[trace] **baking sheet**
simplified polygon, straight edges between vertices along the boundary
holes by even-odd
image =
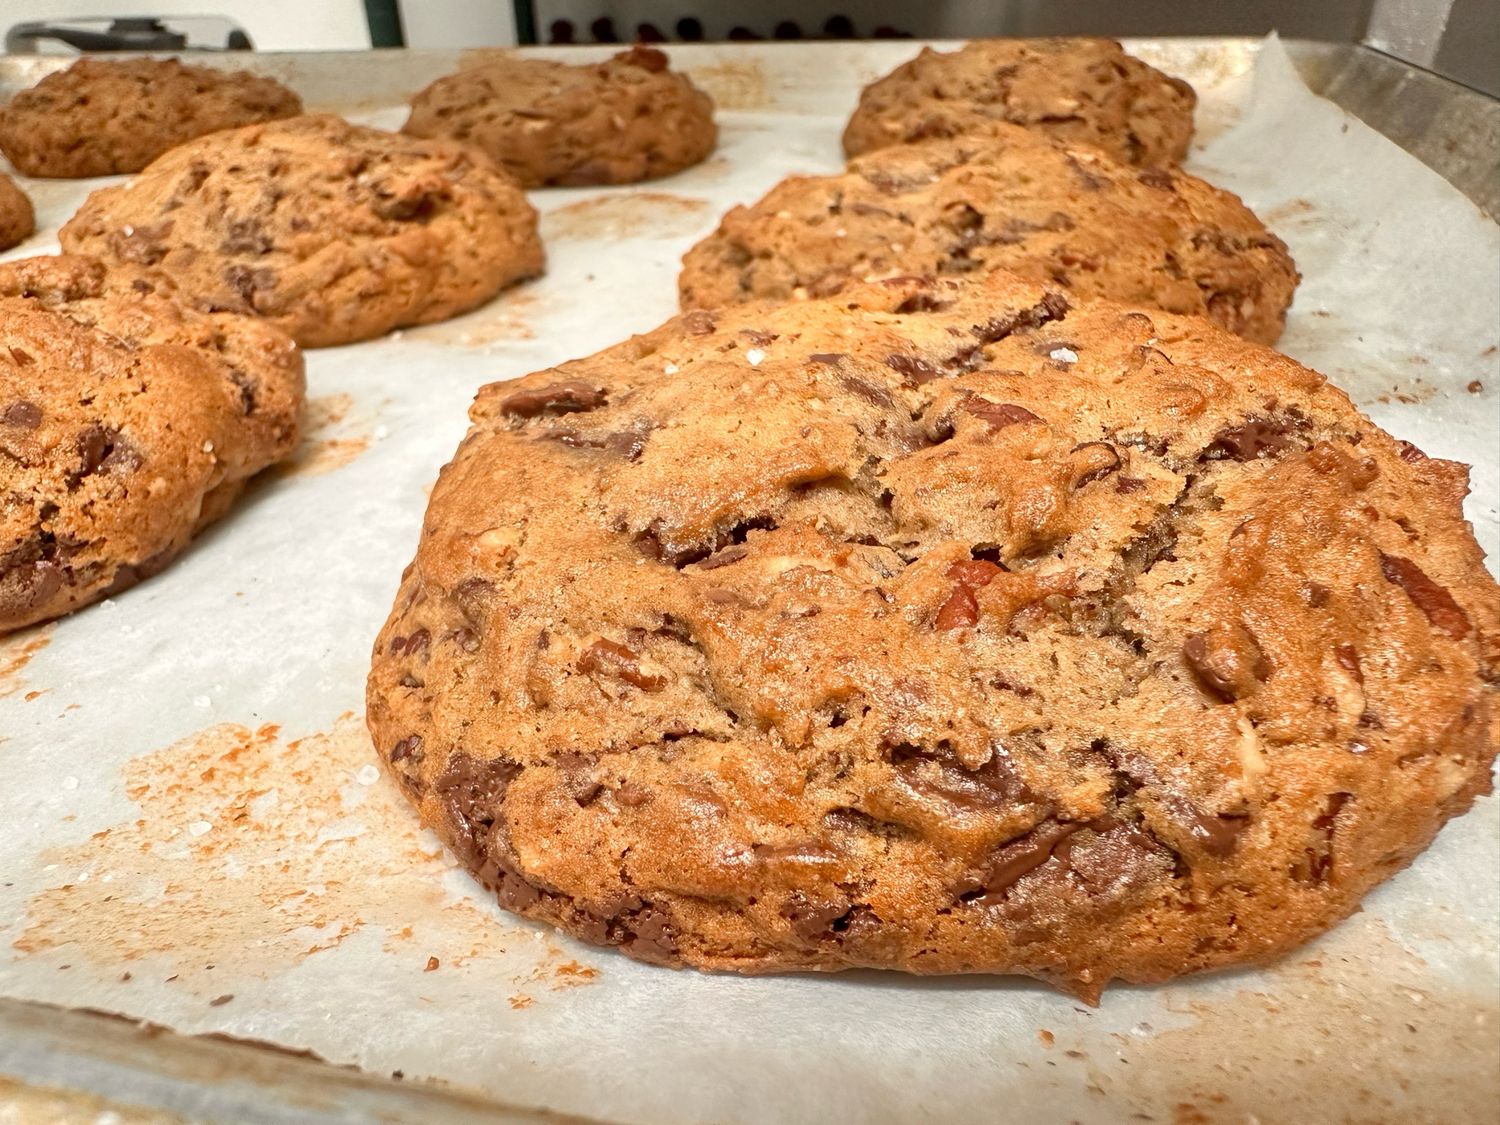
[[[465,410],[477,386],[594,350],[671,315],[679,255],[732,203],[752,201],[786,173],[837,171],[839,130],[861,84],[910,55],[912,44],[699,47],[676,52],[720,101],[722,142],[714,159],[677,177],[638,188],[538,192],[549,274],[469,316],[369,344],[308,353],[311,429],[296,462],[259,482],[231,516],[161,577],[71,618],[0,643],[0,995],[117,1011],[189,1032],[215,1032],[310,1050],[336,1063],[459,1084],[511,1103],[633,1121],[1130,1120],[1496,1121],[1500,816],[1488,797],[1344,926],[1278,965],[1147,988],[1114,988],[1094,1011],[1029,982],[972,978],[921,980],[880,973],[736,979],[644,967],[502,914],[442,851],[377,765],[360,720],[368,649],[416,543],[427,488],[465,430]],[[1382,424],[1434,454],[1475,463],[1470,515],[1495,565],[1499,367],[1500,231],[1437,175],[1302,86],[1275,41],[1256,53],[1188,43],[1137,46],[1147,59],[1194,82],[1202,100],[1193,169],[1242,195],[1290,245],[1305,276],[1282,347],[1336,379]],[[45,232],[17,252],[42,252],[90,185],[30,182]],[[341,76],[351,117],[395,126],[403,113],[357,92],[350,71]],[[341,78],[268,58],[257,63],[332,98]]]

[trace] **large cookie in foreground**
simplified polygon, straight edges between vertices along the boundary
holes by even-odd
[[[226,513],[251,476],[289,454],[296,444],[304,392],[302,357],[287,336],[256,320],[227,314],[201,315],[151,292],[106,291],[102,265],[90,259],[63,256],[0,263],[0,634],[54,617],[126,588],[164,568],[200,530]]]
[[[667,55],[653,48],[637,46],[599,64],[576,66],[538,58],[507,57],[440,78],[415,96],[404,132],[416,136],[446,138],[475,144],[527,187],[631,183],[670,175],[702,161],[713,151],[717,139],[712,100],[684,75],[670,70]]]
[[[1118,43],[1108,39],[1056,38],[977,40],[954,52],[935,52],[930,48],[865,88],[843,134],[844,151],[851,156],[892,144],[984,131],[997,121],[1033,128],[1064,142],[1090,144],[1129,164],[1154,165],[1182,161],[1191,141],[1196,96],[1190,85],[1126,54]]]
[[[1258,342],[1273,343],[1280,336],[1299,276],[1286,248],[1237,197],[1176,169],[1125,167],[1090,147],[1065,145],[1016,126],[996,125],[992,133],[882,148],[854,159],[844,175],[788,178],[755,204],[728,211],[717,230],[686,253],[679,285],[683,307],[712,307],[737,301],[830,295],[850,281],[902,275],[954,275],[1001,269],[1066,288],[1070,296],[1107,298],[1183,314],[1206,315],[1225,328]]]
[[[830,301],[693,312],[600,354],[481,391],[470,432],[434,488],[419,549],[375,650],[367,703],[374,743],[423,816],[508,908],[645,959],[723,970],[882,968],[1031,974],[1091,999],[1113,978],[1145,982],[1279,954],[1341,919],[1491,785],[1500,653],[1500,595],[1460,510],[1467,471],[1388,437],[1312,370],[1199,321],[1080,302],[998,273],[969,283],[904,280],[853,289]]]
[[[185,65],[174,59],[82,59],[17,94],[0,112],[0,148],[23,175],[42,177],[79,178],[136,172],[174,146],[211,132],[300,115],[302,103],[296,94],[272,78],[247,72]]]
[[[95,191],[58,235],[65,250],[104,259],[113,277],[147,276],[154,287],[172,286],[199,308],[261,316],[308,348],[350,343],[405,326],[441,320],[470,310],[509,285],[541,273],[544,259],[535,212],[516,183],[478,151],[455,143],[414,138],[349,124],[333,115],[319,115],[218,133],[175,148],[125,184]]]

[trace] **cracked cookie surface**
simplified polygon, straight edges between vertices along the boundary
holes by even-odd
[[[1500,595],[1460,510],[1468,471],[1390,438],[1315,372],[1199,320],[1087,302],[999,273],[965,282],[906,279],[850,288],[833,300],[694,311],[602,353],[481,390],[468,435],[434,487],[420,545],[375,648],[367,704],[374,744],[426,820],[508,908],[648,960],[746,972],[857,967],[1030,974],[1092,999],[1112,979],[1151,981],[1282,953],[1344,917],[1490,785],[1500,664]]]
[[[599,64],[576,66],[548,60],[514,57],[480,65],[437,80],[415,96],[404,132],[417,136],[449,138],[477,145],[528,187],[631,183],[670,175],[702,161],[713,151],[717,139],[712,100],[685,76],[670,70],[667,55],[653,48],[637,46]]]
[[[22,174],[39,177],[80,178],[136,172],[173,147],[211,132],[295,116],[303,111],[298,95],[273,79],[247,72],[184,65],[174,59],[105,60],[85,58],[16,94],[0,112],[0,148]]]
[[[1166,75],[1124,52],[1118,43],[1108,39],[1056,38],[977,40],[952,53],[925,49],[915,58],[865,88],[843,134],[844,151],[850,156],[897,143],[983,131],[996,121],[1032,128],[1065,142],[1089,144],[1128,164],[1155,165],[1178,162],[1185,158],[1192,135],[1196,95],[1186,82]]]
[[[296,444],[304,390],[302,357],[288,337],[259,321],[229,314],[202,315],[149,291],[106,291],[103,266],[90,258],[63,256],[0,262],[0,634],[49,619],[120,591],[160,571],[205,527],[225,514],[252,475],[288,455]]]
[[[542,272],[544,259],[535,212],[514,180],[472,147],[354,126],[330,114],[218,133],[175,148],[126,184],[95,191],[59,234],[64,249],[105,260],[112,276],[145,277],[158,289],[169,285],[200,308],[262,317],[308,348],[365,340],[399,327],[446,319],[484,303],[508,286]]]
[[[896,275],[963,275],[1000,268],[1064,288],[1070,296],[1106,298],[1182,314],[1207,315],[1221,326],[1260,343],[1278,339],[1299,277],[1285,246],[1235,197],[1177,169],[1127,167],[1088,147],[1064,145],[1015,126],[996,125],[992,133],[887,147],[853,159],[844,175],[787,178],[755,204],[728,211],[717,230],[686,253],[679,285],[683,307],[708,307],[746,300],[830,295],[849,282]]]

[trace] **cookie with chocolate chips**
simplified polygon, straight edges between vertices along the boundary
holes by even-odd
[[[1096,146],[1122,162],[1154,166],[1184,159],[1191,139],[1196,95],[1190,86],[1125,53],[1119,43],[1107,39],[1055,38],[977,40],[954,52],[937,52],[925,47],[918,56],[865,88],[843,134],[844,150],[850,156],[894,144],[987,130],[994,122],[1007,122],[1045,133],[1061,141]]]
[[[288,337],[259,321],[230,314],[200,314],[152,291],[108,291],[100,262],[65,255],[0,263],[0,634],[55,617],[130,586],[164,568],[201,529],[224,515],[252,475],[290,454],[296,443],[304,391],[302,357]]]
[[[1500,674],[1500,595],[1461,512],[1467,469],[1398,444],[1313,371],[1200,320],[1081,301],[1001,272],[964,282],[903,279],[848,289],[833,300],[695,311],[599,354],[480,391],[469,434],[434,488],[420,545],[374,653],[367,712],[376,747],[423,817],[508,908],[652,961],[749,972],[870,966],[924,973],[993,972],[1033,975],[1092,1000],[1110,980],[1150,981],[1281,954],[1341,919],[1491,785]]]
[[[477,145],[528,187],[632,183],[667,176],[703,161],[714,149],[717,137],[712,100],[684,75],[671,70],[666,53],[638,45],[604,62],[584,66],[534,58],[504,57],[437,80],[415,96],[404,132],[413,136],[447,138]]]
[[[324,114],[218,133],[173,149],[128,183],[95,191],[59,234],[64,249],[105,260],[112,278],[145,279],[156,289],[170,285],[198,308],[260,316],[309,348],[369,339],[399,327],[442,320],[473,308],[544,268],[536,214],[515,181],[473,148],[449,142],[418,139],[349,124]]]
[[[297,94],[272,78],[246,72],[185,65],[174,59],[82,59],[16,94],[0,112],[0,148],[22,174],[41,177],[80,178],[137,172],[170,148],[211,132],[295,116],[303,111]]]
[[[711,307],[737,301],[830,295],[851,281],[898,275],[964,275],[1004,268],[1080,297],[1100,297],[1209,318],[1249,339],[1272,344],[1279,336],[1299,277],[1286,247],[1237,198],[1177,169],[1128,167],[1087,146],[1066,145],[1020,127],[998,124],[991,135],[958,137],[883,148],[854,159],[844,175],[785,179],[754,205],[731,209],[716,230],[685,255],[679,286],[683,307]]]
[[[10,249],[32,235],[35,230],[35,213],[30,199],[9,176],[0,172],[0,250]]]

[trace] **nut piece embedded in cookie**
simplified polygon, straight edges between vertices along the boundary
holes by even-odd
[[[527,187],[630,183],[670,175],[702,161],[713,151],[717,139],[712,100],[684,75],[670,70],[668,55],[654,48],[638,45],[602,63],[579,67],[542,59],[509,57],[475,66],[435,81],[415,96],[404,132],[413,136],[449,138],[477,145]]]
[[[828,296],[852,281],[900,275],[966,276],[1002,268],[1081,297],[1102,297],[1177,313],[1207,315],[1221,326],[1260,343],[1278,339],[1299,277],[1285,246],[1236,197],[1177,169],[1123,166],[1095,149],[1055,141],[1017,126],[996,123],[989,133],[882,148],[853,159],[844,175],[785,179],[757,203],[729,211],[716,231],[685,254],[679,286],[683,307],[707,307],[745,300]]]
[[[291,453],[297,439],[304,392],[302,357],[290,339],[262,322],[230,314],[200,314],[149,291],[106,291],[103,266],[92,259],[67,256],[0,263],[0,634],[55,617],[128,587],[164,568],[200,530],[225,514],[249,477]]]
[[[1007,122],[1043,132],[1063,142],[1089,144],[1128,164],[1157,165],[1183,160],[1191,140],[1196,96],[1190,86],[1126,54],[1118,43],[1107,39],[979,39],[952,53],[924,48],[918,56],[865,88],[843,135],[844,150],[851,156],[888,145],[986,130],[994,122]]]
[[[243,71],[184,65],[175,59],[83,59],[16,94],[0,112],[0,148],[22,174],[39,177],[78,178],[137,172],[170,148],[210,132],[295,116],[303,111],[298,95],[273,79]]]
[[[128,183],[95,191],[59,234],[65,250],[96,256],[109,266],[111,281],[144,279],[155,288],[171,287],[198,308],[262,317],[308,348],[351,343],[401,327],[441,320],[468,310],[544,268],[536,213],[512,178],[471,147],[355,126],[329,114],[217,133],[171,150]]]
[[[367,711],[375,746],[427,822],[510,909],[647,960],[745,972],[856,967],[1030,974],[1091,999],[1112,979],[1147,981],[1275,956],[1335,924],[1489,787],[1500,722],[1500,595],[1461,512],[1465,468],[1406,452],[1314,371],[1201,320],[1088,301],[999,272],[963,281],[903,278],[846,288],[834,299],[696,310],[599,354],[480,391],[467,436],[434,488],[419,547],[373,655]]]

